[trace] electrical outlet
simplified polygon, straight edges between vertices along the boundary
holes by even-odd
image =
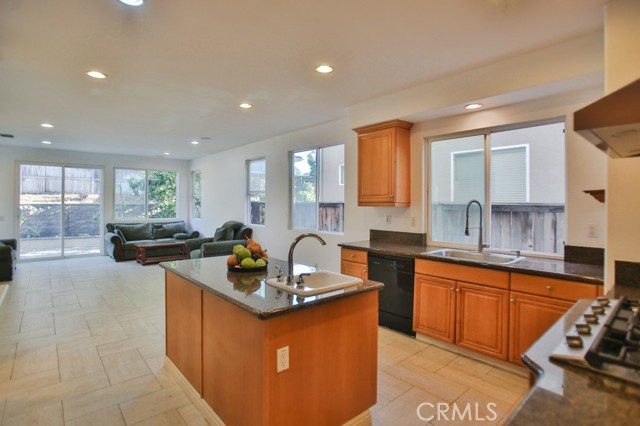
[[[416,219],[415,217],[411,217],[411,226],[416,226]]]
[[[286,346],[277,350],[277,371],[278,373],[288,369],[289,367],[289,348],[290,347]]]
[[[392,216],[390,215],[386,215],[386,222],[387,224],[391,224],[391,220]]]
[[[588,228],[588,237],[591,238],[596,238],[598,237],[597,226],[596,224],[590,224]]]

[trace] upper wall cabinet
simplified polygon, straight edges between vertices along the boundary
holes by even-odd
[[[398,120],[393,120],[385,122],[353,129],[358,135],[358,206],[410,207],[410,130],[414,123]]]

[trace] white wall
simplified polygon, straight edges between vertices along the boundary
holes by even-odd
[[[606,195],[607,207],[607,231],[608,235],[605,268],[605,287],[607,291],[612,288],[615,282],[615,260],[640,262],[640,221],[637,216],[640,209],[640,158],[608,159],[608,178]],[[607,5],[605,23],[605,44],[606,88],[608,94],[627,84],[640,78],[640,0],[615,0]]]
[[[0,151],[0,192],[3,196],[0,205],[0,237],[5,238],[16,238],[17,198],[17,163],[21,161],[57,164],[104,167],[104,214],[103,223],[113,222],[114,167],[167,170],[178,172],[179,197],[178,204],[178,217],[189,223],[189,208],[190,170],[188,161],[146,157],[136,157],[124,155],[112,155],[76,152],[51,149],[26,148],[7,146],[1,146]]]

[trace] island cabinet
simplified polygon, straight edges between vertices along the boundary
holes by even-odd
[[[414,331],[441,340],[490,356],[504,360],[508,357],[509,286],[509,273],[495,270],[417,259],[415,264]]]
[[[509,361],[521,365],[520,356],[537,340],[574,304],[577,299],[595,299],[599,294],[600,286],[566,280],[512,273],[511,277],[510,310],[510,336]]]
[[[341,248],[341,273],[363,279],[363,280],[368,278],[368,251]]]
[[[414,123],[399,120],[394,120],[353,129],[358,135],[358,206],[379,206],[402,207],[410,206],[410,130]]]
[[[228,277],[224,257],[161,263],[166,270],[166,300],[167,368],[177,379],[188,395],[211,425],[258,425],[262,426],[311,425],[359,426],[371,423],[369,409],[377,403],[377,338],[378,292],[383,285],[368,280],[357,288],[341,290],[342,294],[301,299],[278,291],[263,281],[259,289],[250,294],[235,289],[232,282],[242,278]],[[288,368],[278,371],[278,349],[288,350]],[[269,276],[275,276],[276,271],[272,269],[271,261]]]

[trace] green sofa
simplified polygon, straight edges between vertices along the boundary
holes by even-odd
[[[134,260],[136,256],[134,244],[142,242],[149,242],[166,243],[180,241],[185,241],[188,245],[187,250],[199,249],[201,244],[209,239],[205,238],[199,238],[199,232],[187,229],[184,221],[167,222],[129,223],[106,223],[107,232],[105,235],[107,254],[117,261]],[[155,251],[155,256],[170,255],[179,253],[179,248],[172,247]]]
[[[13,273],[16,268],[17,239],[2,239],[0,242],[0,281],[11,281],[13,277]]]
[[[205,238],[198,249],[192,250],[190,254],[191,258],[210,257],[231,255],[233,246],[240,244],[246,246],[247,242],[252,236],[252,228],[246,226],[242,223],[237,221],[228,221],[215,231],[214,237],[210,238]]]

